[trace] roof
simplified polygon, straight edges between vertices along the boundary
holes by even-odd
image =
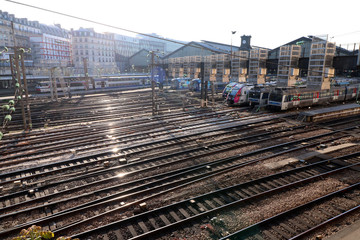
[[[312,39],[307,37],[301,37],[292,41],[282,45],[276,48],[271,50],[269,53],[277,51],[279,51],[279,50],[281,46],[292,45],[296,44],[296,43],[301,41],[306,42],[312,42]],[[350,55],[354,52],[345,49],[341,47],[341,44],[340,46],[336,46],[337,55],[341,53],[345,55]]]
[[[129,57],[129,59],[130,59],[136,56],[136,55],[140,55],[141,53],[145,51],[148,55],[149,51],[150,50],[142,49],[140,50]]]
[[[312,39],[307,37],[301,37],[292,41],[282,45],[276,48],[271,50],[270,52],[279,51],[279,50],[281,46],[292,45],[296,44],[296,43],[301,41],[308,42],[312,42]]]
[[[219,50],[226,51],[229,53],[232,51],[238,51],[240,48],[237,46],[225,44],[219,43],[203,40],[202,41],[203,43],[214,48]]]
[[[43,34],[47,34],[64,38],[69,38],[69,34],[68,31],[57,26],[53,26],[42,24],[40,24],[40,29]]]
[[[178,52],[183,50],[184,48],[189,47],[201,48],[212,52],[215,54],[229,54],[231,51],[231,47],[233,51],[238,51],[240,47],[228,45],[224,44],[207,41],[202,40],[202,42],[198,42],[194,41],[188,43],[174,51],[167,55],[162,58],[168,58],[172,55]]]

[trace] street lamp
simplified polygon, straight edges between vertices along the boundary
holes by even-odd
[[[231,33],[231,60],[233,55],[232,50],[232,36],[237,32],[235,31],[231,31],[232,35]]]
[[[231,51],[230,66],[230,81],[232,81],[232,61],[233,57],[232,46],[232,36],[237,32],[235,31],[231,31],[232,35],[231,33]]]

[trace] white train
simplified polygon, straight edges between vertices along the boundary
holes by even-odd
[[[74,80],[74,78],[64,78],[64,81],[62,83],[57,80],[57,91],[62,91],[62,88],[69,89],[70,87],[70,91],[84,90],[89,89],[100,89],[123,88],[130,88],[144,86],[150,86],[150,77],[146,75],[127,75],[125,76],[109,77],[95,78],[89,77],[87,82],[84,77]],[[36,92],[43,93],[50,92],[50,85],[49,81],[41,81],[36,84],[35,88]]]

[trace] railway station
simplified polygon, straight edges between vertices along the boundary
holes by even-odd
[[[0,124],[0,239],[26,239],[32,234],[38,235],[39,239],[104,240],[145,239],[174,240],[301,239],[358,240],[360,220],[360,63],[359,50],[338,45],[327,36],[300,37],[273,49],[251,45],[251,35],[241,35],[241,46],[207,41],[179,43],[180,47],[161,55],[157,50],[141,49],[151,43],[160,48],[162,43],[129,38],[109,33],[100,34],[91,29],[83,29],[67,31],[14,17],[0,11],[0,18],[12,19],[11,24],[25,25],[46,34],[32,39],[41,52],[42,40],[54,43],[49,36],[53,34],[66,53],[74,40],[74,66],[61,66],[72,54],[57,61],[38,59],[44,66],[40,71],[32,61],[25,36],[19,36],[23,28],[13,28],[13,45],[0,50],[5,59],[0,62],[0,99],[1,105]],[[105,46],[96,50],[96,54],[105,59],[103,69],[90,56],[80,55],[84,43]],[[131,49],[122,49],[122,41],[132,42]],[[122,73],[111,70],[121,65]],[[66,34],[73,35],[72,40],[66,38]]]

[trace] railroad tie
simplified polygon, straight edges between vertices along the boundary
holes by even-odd
[[[263,240],[264,239],[260,234],[256,234],[252,237],[258,240]]]
[[[205,203],[208,205],[212,208],[216,208],[216,207],[211,201],[207,200],[205,200]]]
[[[299,217],[295,217],[295,220],[302,224],[303,225],[307,227],[307,229],[310,229],[312,226],[304,220],[302,219],[298,216]]]
[[[171,223],[165,215],[161,214],[160,216],[159,214],[160,219],[166,224],[164,225],[170,225]]]
[[[102,240],[109,240],[109,238],[107,234],[102,236]]]
[[[194,215],[198,215],[200,213],[198,211],[191,206],[188,206],[188,209],[192,212],[193,212]]]
[[[141,219],[138,223],[138,224],[144,233],[148,232],[149,231],[147,227],[143,221]]]
[[[265,234],[267,238],[273,240],[278,240],[279,238],[272,234],[270,231],[264,230],[263,233],[264,236]]]
[[[272,226],[271,229],[276,232],[280,235],[286,238],[286,239],[290,239],[291,238],[290,234],[289,234],[278,227],[274,226]]]
[[[202,212],[204,212],[208,210],[202,203],[198,202],[197,203],[198,208],[199,206],[198,210]]]
[[[230,203],[234,201],[229,197],[229,196],[224,193],[222,194],[218,194],[221,198],[222,199],[226,202],[224,203]]]
[[[261,183],[263,182],[259,183],[259,185],[263,187],[263,189],[264,187],[266,191],[272,189],[272,188],[270,185],[269,187],[270,183],[268,186],[268,183]]]
[[[302,230],[300,231],[305,231],[309,228],[303,227],[305,226],[301,224],[303,223],[299,223],[292,219],[288,219],[289,222],[293,225],[299,228],[300,229]]]
[[[113,232],[117,238],[117,240],[125,240],[122,235],[120,230],[117,230],[113,231]],[[108,236],[106,235],[105,235],[106,237]],[[108,240],[110,240],[109,237]],[[103,239],[105,240],[105,238]]]
[[[137,236],[137,233],[134,227],[132,226],[134,225],[127,225],[127,227],[133,237]]]
[[[294,235],[297,233],[293,230],[295,229],[293,229],[287,225],[283,223],[280,223],[281,228],[282,227],[289,232]]]
[[[233,191],[243,199],[247,198],[249,196],[247,196],[239,190],[235,190]]]
[[[243,189],[240,190],[242,191],[246,194],[249,196],[247,197],[255,195],[247,190],[248,189],[243,188]]]
[[[11,205],[10,200],[5,200],[5,206],[8,207]]]
[[[180,217],[172,210],[170,210],[169,213],[175,220],[177,222],[181,221]]]
[[[154,218],[150,217],[148,219],[153,228],[156,229],[160,227],[158,225]]]
[[[189,218],[191,216],[186,212],[187,211],[182,208],[180,208],[178,209],[181,214],[186,218]]]

